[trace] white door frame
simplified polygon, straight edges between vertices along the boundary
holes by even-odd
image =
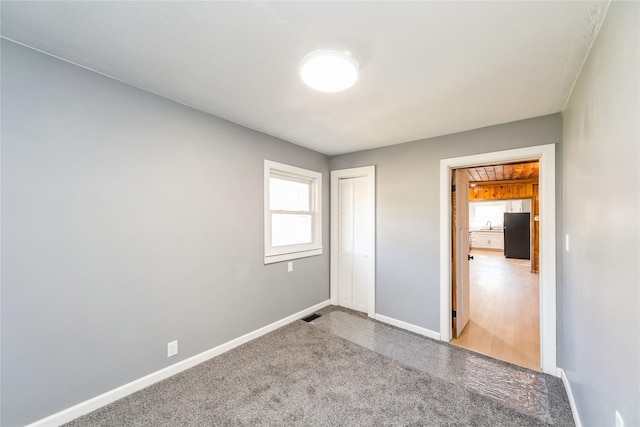
[[[339,276],[339,179],[364,177],[368,178],[368,185],[367,190],[369,193],[370,207],[373,217],[370,223],[371,248],[368,256],[371,261],[370,266],[369,276],[371,280],[369,284],[368,293],[367,313],[369,317],[374,318],[375,314],[375,248],[376,244],[375,233],[375,166],[362,167],[338,170],[331,171],[331,236],[330,277],[330,300],[332,305],[339,305],[339,294],[338,290]]]
[[[539,159],[540,231],[540,267],[539,271],[540,291],[540,358],[542,371],[558,377],[556,345],[556,228],[555,187],[555,143],[537,146],[447,159],[442,159],[440,164],[440,336],[442,341],[449,342],[452,336],[451,289],[451,179],[451,170],[461,168],[491,164]]]

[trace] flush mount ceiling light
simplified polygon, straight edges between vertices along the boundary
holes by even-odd
[[[356,81],[358,77],[358,62],[347,52],[333,50],[321,49],[310,53],[303,59],[300,65],[300,74],[304,83],[316,90],[323,92],[336,92],[344,90],[352,86]]]

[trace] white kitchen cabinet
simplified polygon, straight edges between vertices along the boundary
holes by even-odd
[[[472,248],[481,249],[485,249],[504,250],[504,240],[502,232],[486,231],[472,231],[471,234],[471,242]]]

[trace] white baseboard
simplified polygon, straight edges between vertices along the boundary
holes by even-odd
[[[329,305],[331,301],[327,300],[254,331],[194,356],[169,366],[85,401],[47,417],[28,425],[28,427],[58,426],[95,410],[142,389],[219,355],[250,341],[306,316]]]
[[[440,333],[421,327],[402,321],[379,314],[376,313],[374,318],[379,321],[385,323],[419,334],[436,340],[440,340]]]
[[[582,424],[580,418],[574,398],[571,387],[571,385],[565,372],[562,368],[557,368],[560,376],[563,382],[564,387],[567,394],[568,399],[576,427],[582,427]]]

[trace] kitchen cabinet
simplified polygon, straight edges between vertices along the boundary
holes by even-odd
[[[503,234],[500,230],[494,231],[472,231],[470,234],[470,240],[471,248],[479,249],[483,249],[504,250],[504,241]]]

